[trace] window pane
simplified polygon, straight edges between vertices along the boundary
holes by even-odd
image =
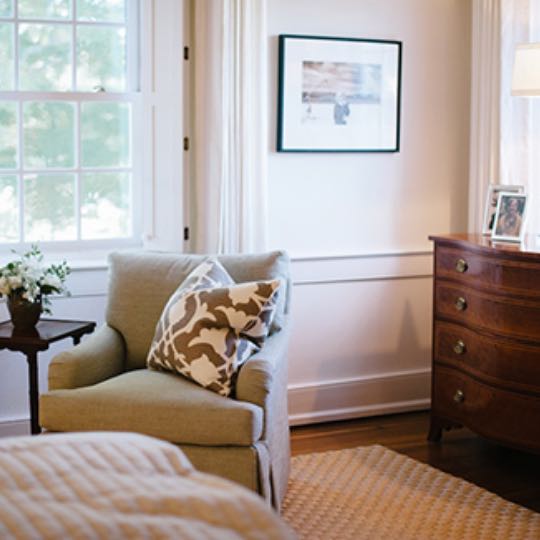
[[[71,0],[19,0],[18,5],[19,13],[19,17],[24,18],[53,19],[68,19],[71,15]]]
[[[126,61],[125,28],[115,28],[88,26],[77,26],[77,89],[81,91],[91,91],[102,86],[106,91],[115,92],[125,91],[126,83]]]
[[[81,234],[83,239],[117,238],[129,236],[131,227],[130,216],[130,175],[126,173],[91,173],[82,175],[81,194]]]
[[[20,24],[19,29],[20,57],[20,89],[27,90],[62,91],[70,90],[72,86],[71,67],[71,30],[69,26],[50,24]]]
[[[23,121],[24,144],[23,157],[23,166],[35,168],[64,167],[74,167],[74,107],[72,103],[50,102],[30,102],[24,104]]]
[[[0,17],[9,17],[13,16],[13,4],[12,0],[0,0]]]
[[[25,227],[25,241],[76,240],[76,229],[74,195],[74,188],[75,176],[71,174],[57,174],[55,175],[29,175],[25,177],[24,186],[25,213],[24,217]]]
[[[77,0],[77,16],[79,20],[101,21],[112,22],[125,22],[125,0]]]
[[[0,90],[14,90],[14,52],[13,39],[14,25],[11,23],[1,23],[0,28]]]
[[[82,157],[81,162],[83,167],[109,167],[130,166],[130,105],[126,103],[95,103],[82,103],[81,108],[81,147]]]
[[[10,102],[0,102],[0,168],[8,169],[17,167],[17,116],[17,107],[16,103]]]
[[[0,242],[14,242],[18,241],[18,207],[17,184],[17,176],[8,175],[0,176]]]

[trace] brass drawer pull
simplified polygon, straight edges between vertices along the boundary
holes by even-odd
[[[458,297],[455,302],[455,306],[458,311],[464,311],[467,307],[467,302],[465,298],[463,297]]]
[[[461,355],[465,353],[466,349],[465,343],[460,339],[459,341],[458,339],[454,345],[453,350],[457,355]]]
[[[461,258],[456,261],[455,270],[460,273],[465,273],[468,269],[468,263],[463,259]]]
[[[459,389],[458,389],[454,395],[453,400],[457,403],[461,403],[465,400],[465,396],[463,391]]]

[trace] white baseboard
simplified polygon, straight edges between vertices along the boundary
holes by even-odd
[[[290,385],[288,394],[289,404],[289,425],[298,425],[396,413],[417,410],[424,410],[430,408],[430,392],[431,372],[430,368],[425,368],[333,381],[316,384]]]
[[[25,419],[14,419],[4,420],[0,421],[0,438],[6,437],[26,435],[30,435],[30,422],[29,417]]]

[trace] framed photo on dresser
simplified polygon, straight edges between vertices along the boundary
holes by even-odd
[[[495,216],[500,192],[524,193],[524,187],[520,185],[511,185],[489,184],[486,195],[483,225],[482,233],[486,235],[491,235],[492,233],[493,225],[495,221]]]
[[[492,240],[512,242],[520,242],[523,240],[527,197],[524,193],[499,192],[498,200],[492,232]]]

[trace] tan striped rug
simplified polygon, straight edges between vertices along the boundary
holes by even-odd
[[[479,487],[380,446],[370,446],[358,448],[293,457],[290,483],[284,503],[284,518],[297,532],[300,539],[409,540],[435,539],[440,540],[509,540],[540,540],[540,515],[503,499]]]

